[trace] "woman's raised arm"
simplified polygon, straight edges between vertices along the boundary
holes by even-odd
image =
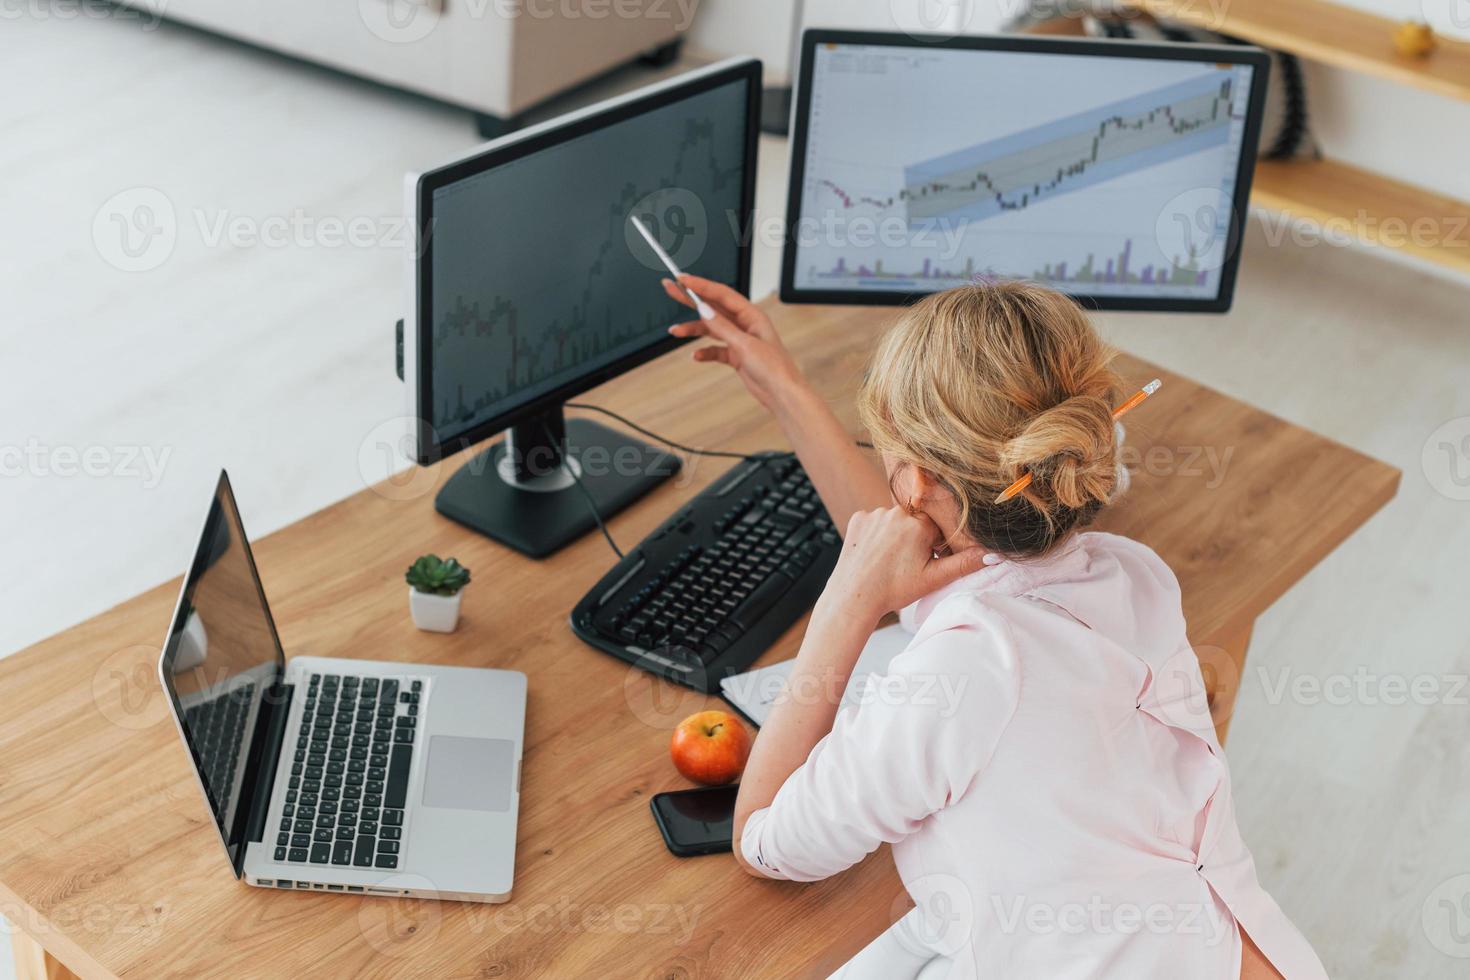
[[[698,276],[684,275],[680,282],[712,307],[717,315],[712,320],[696,320],[670,327],[670,334],[683,338],[706,337],[716,342],[693,351],[695,362],[723,364],[734,370],[749,392],[775,417],[812,481],[838,530],[845,529],[853,513],[892,505],[888,484],[876,464],[858,447],[827,404],[807,382],[765,313],[733,288]],[[687,307],[688,298],[670,279],[662,281],[669,296]]]

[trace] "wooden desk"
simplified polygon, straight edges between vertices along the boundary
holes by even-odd
[[[258,542],[256,556],[287,652],[516,668],[531,677],[515,898],[500,907],[254,890],[232,880],[157,686],[154,666],[179,583],[171,581],[0,663],[6,709],[0,723],[0,911],[69,968],[87,977],[223,976],[666,977],[824,976],[908,909],[909,903],[886,852],[831,881],[811,886],[753,880],[724,858],[678,859],[666,853],[647,810],[650,794],[685,786],[667,759],[668,733],[706,698],[653,679],[577,642],[564,621],[573,603],[610,565],[606,543],[591,534],[543,564],[524,559],[434,514],[431,494],[459,460],[360,492]],[[1124,357],[1120,368],[1129,379],[1165,378],[1164,399],[1130,417],[1131,444],[1142,449],[1131,494],[1101,526],[1140,538],[1159,551],[1182,581],[1191,636],[1216,681],[1216,719],[1224,728],[1253,620],[1392,496],[1400,474],[1386,465],[1141,361]],[[682,351],[586,396],[672,438],[711,448],[753,450],[780,445],[780,433],[724,369],[688,364]],[[848,420],[864,357],[892,311],[783,307],[766,305],[804,367]],[[402,572],[425,550],[458,557],[475,570],[460,630],[449,637],[417,632],[409,621]],[[618,540],[631,545],[726,466],[706,459],[610,524]],[[57,966],[19,934],[18,956],[38,970]],[[795,655],[798,627],[766,655],[771,660]],[[1221,478],[1207,464],[1207,450],[1228,461]],[[170,542],[183,562],[193,541]]]

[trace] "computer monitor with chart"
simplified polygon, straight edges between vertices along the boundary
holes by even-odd
[[[453,163],[407,179],[407,197],[418,241],[410,262],[410,298],[404,333],[405,372],[415,429],[410,455],[423,466],[507,430],[509,438],[470,460],[446,481],[437,498],[439,512],[534,556],[547,554],[637,498],[678,469],[675,457],[586,418],[563,419],[565,400],[678,346],[666,328],[693,316],[661,290],[662,264],[628,218],[638,216],[682,269],[748,290],[752,218],[761,85],[759,62],[733,59],[513,134]]]
[[[987,278],[1025,278],[1054,287],[1095,308],[1222,311],[1230,305],[1263,101],[1268,58],[1248,47],[1022,37],[917,38],[912,35],[813,30],[803,37],[782,285],[783,301],[903,304],[920,295]]]

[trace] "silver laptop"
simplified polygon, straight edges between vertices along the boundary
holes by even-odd
[[[222,472],[163,649],[158,669],[186,749],[235,876],[260,887],[491,902],[506,901],[512,889],[526,694],[526,677],[520,672],[302,656],[285,660],[226,474]]]

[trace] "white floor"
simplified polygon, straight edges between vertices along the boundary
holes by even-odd
[[[0,133],[1,290],[6,313],[0,333],[0,446],[24,449],[19,476],[12,451],[0,482],[1,653],[12,652],[179,572],[214,474],[230,466],[252,535],[265,534],[383,476],[385,461],[358,451],[372,429],[400,414],[400,385],[392,373],[392,323],[398,314],[400,181],[403,172],[432,164],[476,142],[468,114],[169,25],[151,31],[128,19],[10,17],[0,38]],[[1242,824],[1266,882],[1339,977],[1463,977],[1470,915],[1470,692],[1459,688],[1470,666],[1464,611],[1470,543],[1469,422],[1431,437],[1443,424],[1470,416],[1470,332],[1466,287],[1356,251],[1273,244],[1256,225],[1247,241],[1236,310],[1224,318],[1112,315],[1104,323],[1119,344],[1404,468],[1401,496],[1261,620],[1230,741]],[[176,237],[129,257],[112,218],[142,203],[175,217]],[[770,217],[783,208],[785,142],[764,142],[760,202]],[[213,242],[219,223],[301,237],[279,246]],[[368,243],[333,247],[330,222],[366,222]],[[774,288],[777,254],[767,246],[757,254],[757,290]],[[1421,695],[1403,704],[1396,684],[1415,682]],[[12,976],[0,930],[0,980]]]

